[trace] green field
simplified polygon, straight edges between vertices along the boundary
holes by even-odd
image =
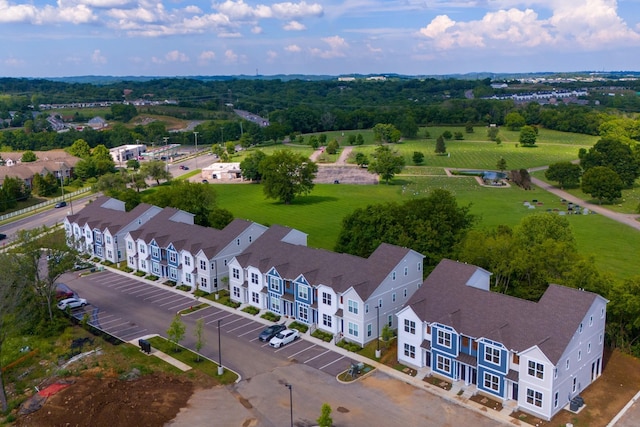
[[[443,188],[452,192],[462,206],[472,203],[471,212],[481,217],[477,227],[486,228],[503,224],[514,226],[525,216],[534,213],[562,207],[558,198],[551,194],[540,190],[525,191],[518,188],[491,188],[479,186],[473,177],[399,177],[389,186],[383,184],[374,186],[318,184],[310,195],[297,198],[291,206],[265,199],[260,185],[215,184],[219,205],[231,211],[235,217],[249,219],[265,225],[279,224],[298,229],[308,234],[308,246],[333,250],[341,225],[342,218],[357,208],[370,204],[391,201],[400,201],[427,195],[433,188]],[[594,255],[597,265],[604,271],[608,271],[618,278],[627,278],[638,273],[635,262],[640,249],[640,232],[599,215],[578,215],[566,217],[572,225],[582,255]],[[537,199],[542,205],[533,210],[525,207],[522,202]]]

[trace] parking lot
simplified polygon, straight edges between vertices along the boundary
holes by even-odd
[[[82,297],[87,298],[90,304],[83,309],[77,309],[72,313],[78,320],[89,314],[89,324],[105,331],[125,341],[131,341],[143,336],[151,334],[164,335],[173,315],[179,311],[201,303],[203,299],[197,300],[193,297],[165,286],[125,275],[104,270],[84,277],[64,278],[65,282]],[[216,341],[219,321],[223,352],[230,341],[243,344],[258,352],[275,357],[283,362],[304,364],[334,376],[346,369],[351,362],[349,358],[315,343],[300,339],[277,349],[270,347],[268,343],[259,340],[258,335],[270,322],[261,319],[219,304],[215,304],[182,317],[187,325],[193,325],[198,319],[202,319],[210,336],[208,349],[203,350],[204,355],[216,359],[218,352]],[[233,367],[243,372],[242,367]],[[189,340],[185,340],[185,345],[189,346]],[[141,317],[141,309],[145,313]]]

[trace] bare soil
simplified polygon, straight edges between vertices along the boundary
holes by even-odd
[[[194,392],[194,384],[190,381],[164,374],[152,374],[128,381],[115,378],[79,377],[73,385],[48,398],[45,404],[40,410],[18,419],[16,426],[36,426],[40,427],[69,426],[115,427],[120,426],[161,426],[175,417],[182,407],[186,406],[188,400]]]

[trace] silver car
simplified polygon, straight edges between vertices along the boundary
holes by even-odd
[[[87,305],[87,300],[83,298],[75,297],[71,297],[62,300],[57,303],[57,307],[61,310],[64,310],[68,308],[74,309],[75,308],[83,307]]]

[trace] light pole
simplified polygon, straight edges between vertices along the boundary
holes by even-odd
[[[290,426],[292,427],[294,426],[293,421],[293,415],[292,396],[292,385],[287,383],[287,384],[284,385],[289,389],[290,399]]]
[[[217,323],[218,329],[218,336],[219,356],[219,365],[217,371],[218,376],[222,376],[224,372],[224,369],[222,365],[221,348],[221,333],[220,328],[222,319],[218,319]]]
[[[195,167],[197,170],[198,147],[197,149],[198,143],[198,133],[200,132],[194,131],[195,139]]]
[[[376,360],[377,359],[379,359],[381,355],[380,346],[380,337],[379,318],[379,309],[380,307],[378,303],[376,306],[377,330],[377,347],[375,353]]]
[[[168,151],[168,141],[169,137],[163,137],[164,143],[165,141],[165,146],[164,153],[165,159],[166,171],[168,171],[168,158],[169,160]]]

